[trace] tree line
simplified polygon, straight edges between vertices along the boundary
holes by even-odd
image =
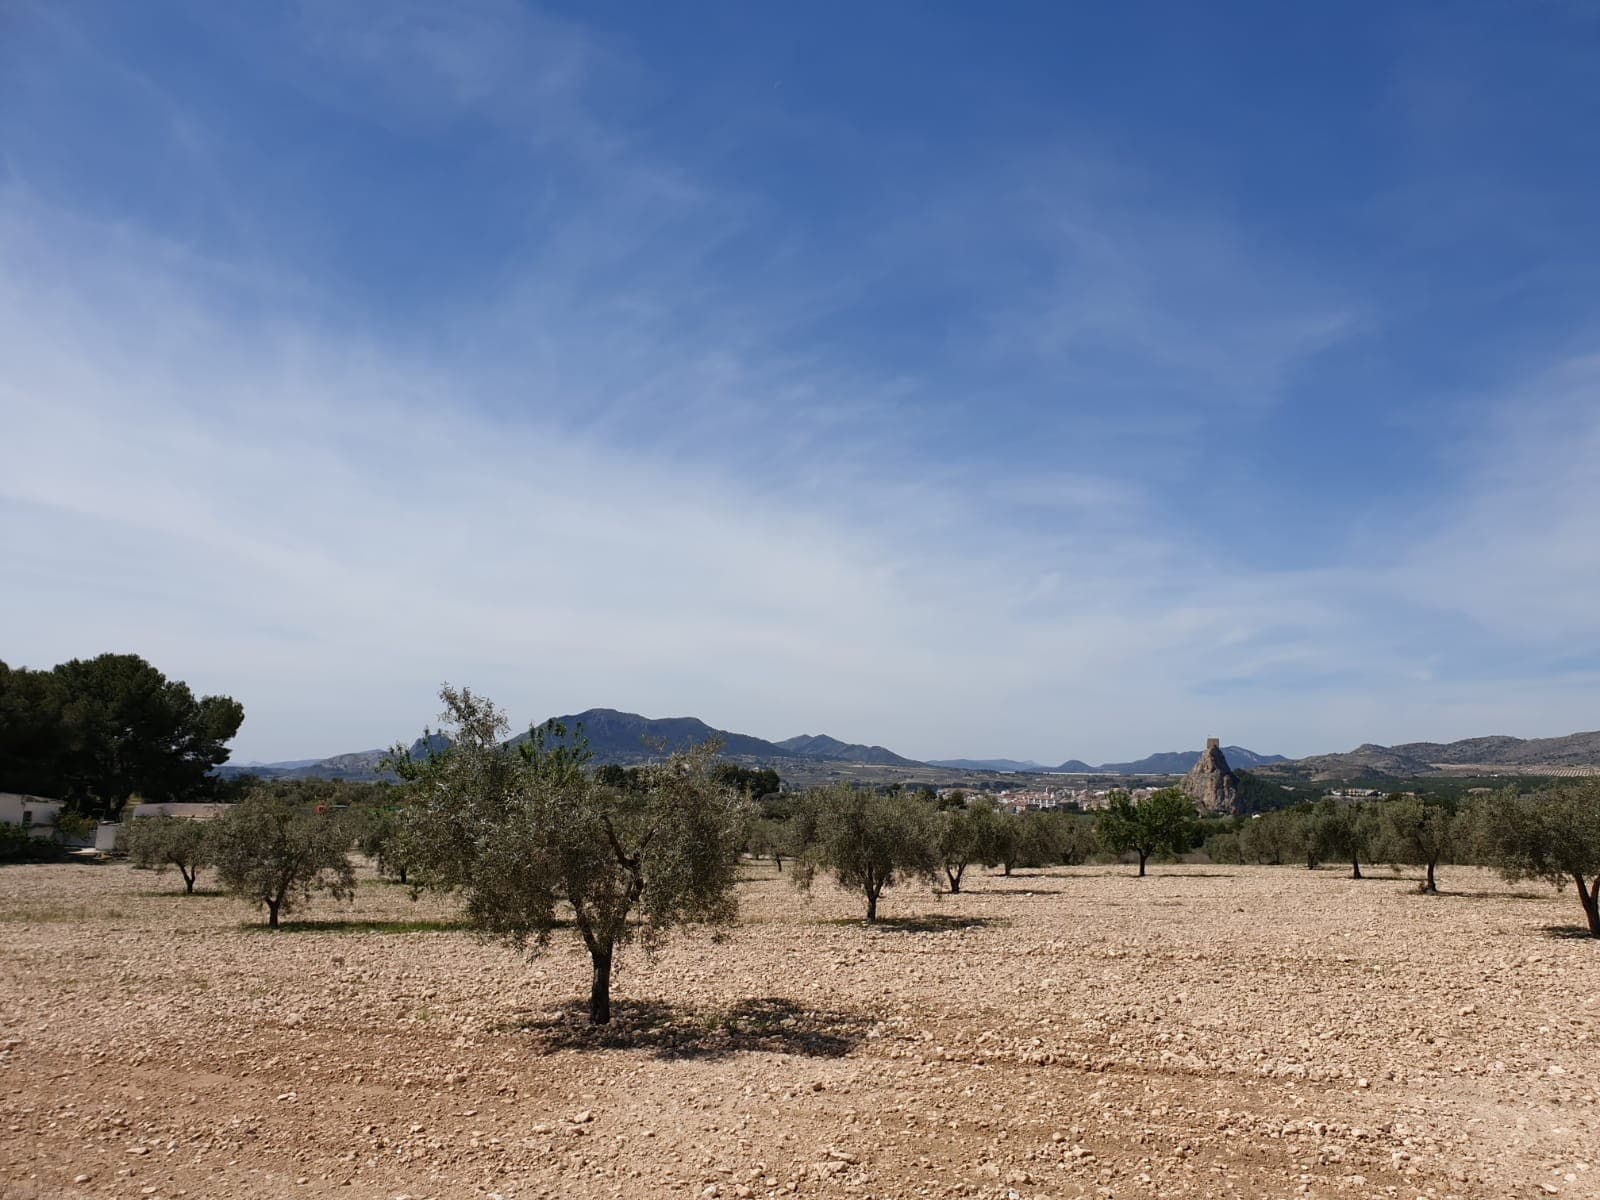
[[[736,919],[741,857],[770,856],[803,889],[824,873],[860,897],[866,921],[875,921],[884,891],[911,882],[959,891],[970,868],[980,864],[1001,869],[1133,856],[1141,876],[1151,858],[1178,855],[1200,845],[1216,860],[1319,863],[1410,863],[1426,869],[1422,887],[1436,891],[1439,863],[1470,860],[1496,866],[1507,876],[1576,884],[1591,933],[1600,938],[1600,781],[1566,783],[1526,795],[1509,790],[1458,804],[1400,795],[1374,804],[1329,801],[1250,819],[1202,822],[1179,788],[1138,796],[1115,792],[1101,813],[1005,812],[985,797],[935,796],[916,788],[873,790],[837,785],[802,793],[752,793],[772,782],[729,771],[709,744],[622,773],[592,766],[581,734],[550,723],[508,748],[506,718],[491,702],[465,689],[445,688],[450,744],[418,761],[398,747],[390,762],[402,782],[387,788],[275,783],[256,787],[220,818],[205,825],[166,818],[133,820],[126,831],[128,853],[141,865],[179,870],[189,891],[203,867],[214,866],[224,886],[264,908],[271,927],[318,889],[343,897],[353,888],[352,848],[360,847],[386,875],[417,889],[460,894],[466,921],[481,934],[534,952],[565,931],[583,943],[591,962],[589,1017],[608,1022],[614,954],[630,941],[651,948],[679,924],[726,927]]]
[[[99,819],[116,813],[132,794],[155,800],[192,800],[212,797],[218,783],[210,772],[228,758],[227,744],[237,733],[244,717],[242,705],[227,696],[196,696],[183,681],[171,680],[138,655],[103,654],[91,659],[75,659],[44,671],[0,664],[0,791],[24,793],[66,801],[75,813]]]
[[[1552,781],[1528,793],[1513,786],[1479,792],[1464,799],[1393,794],[1382,800],[1347,801],[1329,797],[1312,804],[1235,821],[1233,828],[1216,832],[1203,843],[1212,862],[1302,863],[1312,870],[1325,863],[1348,864],[1352,878],[1360,879],[1362,864],[1412,865],[1423,870],[1420,891],[1437,895],[1439,866],[1457,864],[1495,867],[1510,880],[1541,878],[1560,888],[1573,884],[1591,934],[1600,938],[1600,780]]]

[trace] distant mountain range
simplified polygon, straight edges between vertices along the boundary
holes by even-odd
[[[1470,738],[1448,743],[1418,742],[1384,746],[1368,743],[1346,753],[1313,756],[1285,764],[1281,769],[1324,779],[1382,776],[1401,778],[1481,767],[1491,773],[1504,769],[1536,774],[1539,767],[1560,770],[1581,767],[1600,767],[1600,730],[1549,738],[1523,739],[1502,735]]]
[[[1157,753],[1138,760],[1094,765],[1072,758],[1052,768],[1031,760],[958,758],[917,762],[880,746],[845,742],[827,735],[802,735],[774,742],[713,727],[695,717],[651,718],[610,709],[592,709],[555,719],[572,731],[581,727],[597,763],[635,764],[717,738],[727,758],[776,767],[782,773],[786,761],[799,771],[804,764],[831,763],[892,768],[922,768],[1019,773],[1046,772],[1110,775],[1175,775],[1187,772],[1201,756],[1201,750]],[[1477,737],[1449,743],[1366,744],[1350,752],[1292,760],[1231,745],[1222,750],[1231,768],[1327,780],[1380,776],[1400,778],[1481,767],[1489,771],[1505,769],[1600,767],[1600,731],[1555,738],[1523,739],[1505,736]],[[217,773],[226,776],[249,774],[285,778],[308,777],[364,781],[386,778],[381,766],[389,750],[370,750],[325,758],[223,766]],[[416,758],[447,744],[442,734],[431,734],[413,744],[411,752]]]
[[[1086,770],[1098,773],[1135,775],[1152,774],[1185,774],[1201,756],[1202,750],[1190,751],[1157,753],[1136,761],[1103,764],[1097,768],[1088,768],[1078,760],[1072,760],[1056,769],[1060,771],[1082,772]],[[1221,748],[1230,766],[1236,769],[1247,769],[1290,761],[1285,756],[1260,754],[1240,746],[1226,746]]]
[[[802,735],[774,743],[776,747],[792,756],[798,757],[876,765],[912,766],[923,765],[894,753],[881,746],[874,745],[848,744],[825,735]]]
[[[581,729],[597,764],[637,765],[665,753],[682,750],[715,738],[720,740],[722,756],[778,765],[785,759],[912,767],[923,765],[879,746],[847,743],[826,735],[801,735],[777,743],[712,727],[695,717],[651,718],[610,709],[593,709],[553,719],[572,733]],[[366,782],[390,777],[382,768],[389,749],[346,753],[319,760],[307,759],[222,766],[217,773],[226,777],[250,774],[271,778],[320,778]],[[449,744],[442,734],[433,734],[412,744],[410,753],[416,758]],[[527,732],[512,738],[509,745],[528,740]]]
[[[342,754],[322,759],[301,759],[267,763],[255,762],[222,765],[214,773],[225,778],[252,775],[264,778],[317,778],[355,782],[367,782],[394,777],[383,769],[384,761],[392,751],[387,748]],[[450,742],[443,734],[429,733],[414,741],[407,752],[414,759],[422,759],[430,752],[445,748]]]
[[[697,718],[685,717],[654,719],[610,709],[592,709],[552,718],[572,733],[581,730],[596,763],[634,764],[646,761],[661,754],[684,750],[714,738],[721,739],[723,755],[732,758],[763,758],[779,756],[785,753],[773,743],[758,738],[713,728]],[[525,741],[528,735],[524,733],[513,739],[513,743]]]
[[[1032,760],[1015,760],[1003,758],[987,759],[976,759],[959,758],[928,760],[927,765],[962,770],[1007,772],[1034,772],[1047,771],[1051,768]]]
[[[1031,760],[991,759],[955,759],[929,760],[927,765],[967,770],[983,770],[1005,772],[1041,772],[1103,775],[1108,774],[1135,775],[1180,774],[1188,771],[1200,757],[1201,751],[1191,751],[1158,753],[1136,761],[1095,765],[1076,759],[1069,759],[1054,768]],[[1249,768],[1288,761],[1284,756],[1259,754],[1243,747],[1231,746],[1223,748],[1230,765],[1239,768]]]

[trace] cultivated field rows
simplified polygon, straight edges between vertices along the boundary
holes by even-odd
[[[0,870],[0,1196],[699,1197],[1443,1196],[1600,1196],[1600,944],[1567,935],[1579,915],[1574,898],[1466,868],[1443,869],[1444,896],[1422,897],[1387,871],[1353,882],[1334,869],[1162,866],[1140,882],[1122,868],[1089,867],[972,878],[960,897],[905,887],[887,893],[880,927],[861,926],[857,899],[823,886],[806,900],[762,863],[742,887],[745,921],[720,944],[701,934],[677,937],[652,962],[631,947],[618,962],[615,1025],[596,1036],[582,1020],[588,958],[564,939],[532,964],[454,927],[454,907],[364,875],[354,905],[317,904],[300,915],[313,923],[264,934],[249,908],[223,895],[177,896],[175,880],[116,866],[26,866]]]

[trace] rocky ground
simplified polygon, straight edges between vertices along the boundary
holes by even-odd
[[[1460,868],[1441,872],[1446,895],[1424,898],[1387,872],[1357,883],[1335,870],[1169,866],[1140,882],[1125,869],[1096,867],[969,879],[969,894],[939,897],[923,886],[890,892],[879,928],[857,924],[854,899],[824,888],[805,900],[761,863],[744,889],[745,922],[724,943],[684,936],[651,961],[631,950],[620,959],[615,1026],[597,1037],[571,1008],[586,987],[587,961],[565,942],[532,964],[454,927],[452,907],[365,876],[354,905],[315,904],[300,925],[268,935],[248,908],[223,895],[181,896],[177,879],[110,866],[22,866],[0,869],[0,1197],[790,1197],[1356,1196],[1363,1197],[1600,1196],[1600,943],[1569,936],[1580,913],[1574,897]]]

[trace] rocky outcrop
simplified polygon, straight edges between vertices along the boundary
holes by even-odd
[[[1238,780],[1222,752],[1218,738],[1208,738],[1205,749],[1182,781],[1182,789],[1203,815],[1232,814],[1238,810],[1239,798]]]

